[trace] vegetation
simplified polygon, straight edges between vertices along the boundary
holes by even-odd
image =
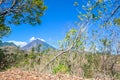
[[[52,50],[40,51],[41,49],[40,50],[41,45],[37,46],[39,47],[32,48],[31,52],[27,52],[27,53],[19,51],[20,50],[16,51],[16,54],[5,54],[5,53],[1,48],[0,50],[1,66],[2,64],[1,70],[12,67],[17,67],[35,71],[40,72],[45,72],[55,74],[60,73],[65,74],[76,75],[81,77],[92,78],[101,78],[99,79],[107,78],[112,80],[119,79],[120,79],[120,68],[119,70],[120,62],[120,58],[119,53],[120,49],[119,38],[119,31],[120,21],[119,17],[120,17],[118,14],[120,14],[120,7],[119,0],[114,0],[116,1],[110,0],[99,0],[95,1],[91,0],[87,0],[89,1],[85,1],[85,5],[82,5],[83,12],[79,12],[79,3],[77,2],[74,3],[74,6],[76,6],[78,11],[78,17],[79,21],[75,24],[79,27],[75,28],[74,28],[67,32],[66,36],[65,37],[61,42],[60,40],[60,50]],[[28,13],[25,15],[13,13],[13,17],[14,16],[18,15],[17,18],[12,18],[14,22],[15,21],[17,20],[17,24],[22,22],[20,21],[22,18],[20,15],[25,16],[31,17],[30,15],[34,13],[34,8],[32,13],[28,15],[31,11],[31,9],[29,10],[26,6],[24,11]],[[41,8],[39,5],[42,5],[42,10],[42,11],[46,9],[46,7],[43,7],[43,3],[39,3],[40,0],[33,0],[34,2],[27,0],[29,1],[25,3],[27,3],[31,2],[30,7],[32,8],[34,3],[35,6]],[[27,23],[33,24],[37,21],[32,21],[33,23],[25,18],[25,21],[29,21]],[[37,17],[37,12],[34,16],[34,19],[36,15]],[[96,29],[94,25],[96,25],[98,29]],[[19,4],[15,4],[18,5],[19,7]],[[90,33],[90,34],[87,33],[91,32]],[[112,8],[110,9],[107,8]],[[37,50],[36,52],[34,51]]]
[[[17,25],[25,23],[33,25],[40,24],[41,22],[40,18],[43,14],[47,7],[45,6],[43,0],[1,0],[0,3],[0,9],[1,7],[0,12],[0,38],[9,33],[10,31],[10,27],[7,25],[13,24]]]
[[[97,52],[96,54],[86,53],[85,55],[79,52],[74,51],[70,51],[72,52],[70,53],[67,52],[66,54],[62,55],[55,60],[55,61],[45,68],[43,72],[54,74],[66,74],[75,75],[81,77],[91,78],[95,78],[100,77],[98,78],[103,79],[103,77],[107,77],[109,78],[114,77],[114,79],[119,79],[120,71],[118,67],[116,66],[120,65],[120,64],[114,63],[117,65],[114,65],[113,69],[110,69],[111,65],[111,61],[110,60],[115,60],[110,58],[117,57],[113,55],[103,55]],[[4,58],[2,55],[2,58],[4,62],[1,62],[2,65],[1,70],[3,70],[8,69],[12,67],[21,68],[25,70],[35,71],[41,73],[41,71],[44,67],[45,64],[53,58],[56,54],[56,52],[54,51],[50,51],[46,53],[34,53],[36,54],[30,53],[26,54],[23,52],[17,51],[20,53],[12,54],[8,54],[4,55]],[[106,64],[103,63],[104,59],[103,61],[104,56],[110,56],[109,59],[109,60],[106,60]],[[120,60],[120,56],[116,61],[118,62]],[[103,74],[103,72],[106,72],[106,74]],[[105,67],[105,71],[104,69],[103,67]],[[109,61],[110,61],[110,63],[108,62]]]

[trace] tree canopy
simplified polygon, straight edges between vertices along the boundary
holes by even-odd
[[[9,32],[10,32],[10,26],[9,28],[8,24],[13,24],[18,25],[24,23],[33,25],[40,24],[41,22],[40,18],[43,14],[47,7],[44,5],[44,1],[42,0],[0,0],[0,38]]]

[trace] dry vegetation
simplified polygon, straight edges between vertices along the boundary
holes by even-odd
[[[110,55],[103,55],[100,53],[96,54],[92,54],[87,52],[86,54],[82,54],[82,52],[70,51],[62,55],[57,58],[46,67],[44,66],[56,55],[57,55],[56,51],[47,51],[47,55],[45,51],[42,53],[34,53],[24,54],[26,53],[19,51],[15,51],[18,53],[14,54],[6,54],[3,59],[2,65],[1,69],[3,72],[0,73],[0,76],[1,80],[39,80],[64,80],[83,80],[87,79],[91,80],[95,79],[96,80],[101,80],[106,79],[104,80],[109,80],[113,79],[118,80],[120,79],[120,56]],[[18,68],[16,69],[11,69],[11,67]],[[5,70],[7,70],[7,71],[3,71]],[[78,77],[75,77],[76,75]],[[117,59],[115,58],[118,57]],[[116,60],[115,62],[113,61]],[[40,71],[43,70],[42,72]],[[21,79],[16,79],[19,78]],[[44,71],[43,69],[44,67]],[[75,76],[73,76],[74,74]],[[9,77],[10,76],[12,77]]]
[[[0,73],[0,80],[87,80],[89,79],[84,79],[79,77],[67,75],[68,74],[58,74],[54,75],[48,74],[40,74],[36,72],[32,71],[25,71],[18,69],[13,69],[11,70],[10,70],[3,72]]]
[[[45,74],[34,72],[36,71],[27,71],[29,70],[25,71],[24,71],[20,69],[12,69],[2,72],[0,72],[0,80],[104,80],[99,78],[93,78],[85,79],[87,78],[78,77],[73,75],[63,74],[58,74],[54,75],[48,74],[43,73]],[[105,80],[112,80],[109,78],[105,78],[103,79]]]

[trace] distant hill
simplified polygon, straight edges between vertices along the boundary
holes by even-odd
[[[14,43],[10,42],[4,42],[0,41],[0,47],[9,46],[16,46]]]
[[[22,48],[23,50],[27,50],[28,51],[32,49],[32,48],[36,48],[35,49],[39,47],[37,46],[42,46],[40,47],[40,51],[46,50],[50,48],[51,49],[56,49],[54,47],[45,42],[38,39],[37,39],[35,40],[34,40],[23,47]]]

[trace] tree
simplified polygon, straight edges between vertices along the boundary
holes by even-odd
[[[42,51],[41,50],[42,45],[40,43],[36,48],[36,50],[38,53]]]
[[[0,0],[0,31],[1,35],[0,33],[0,38],[6,34],[10,32],[10,27],[6,25],[13,24],[18,25],[24,23],[30,24],[33,25],[40,24],[41,22],[40,18],[43,14],[47,7],[44,5],[44,1],[42,0]]]
[[[61,42],[64,44],[61,44],[62,48],[63,48],[62,51],[58,52],[58,54],[53,57],[44,67],[41,71],[42,71],[47,67],[48,67],[50,63],[51,63],[56,60],[55,59],[64,54],[69,52],[70,51],[75,49],[76,50],[81,51],[85,49],[86,48],[87,50],[86,46],[92,46],[91,42],[92,43],[94,43],[93,47],[91,48],[95,47],[94,51],[96,54],[95,49],[102,45],[97,42],[101,40],[99,39],[102,38],[106,40],[103,40],[104,45],[104,49],[110,47],[112,42],[108,40],[112,39],[116,39],[113,37],[115,34],[112,34],[113,36],[111,36],[111,32],[112,33],[115,32],[116,29],[114,28],[118,28],[119,24],[120,10],[120,1],[118,0],[87,0],[82,0],[83,4],[83,5],[79,7],[79,5],[76,1],[73,5],[78,7],[76,8],[79,14],[78,16],[79,20],[77,23],[79,29],[73,29],[69,31],[66,35],[65,39]],[[92,37],[89,33],[87,39],[86,41],[86,33],[88,33],[87,30],[91,31],[90,33],[92,33],[92,29],[95,30],[97,27],[97,33],[94,34],[96,35],[92,35]],[[103,74],[107,74],[108,69],[107,71]],[[112,67],[110,70],[112,70],[114,68]],[[105,69],[100,69],[103,70],[105,71]],[[104,67],[106,68],[108,65]],[[113,71],[110,71],[110,72],[111,73]],[[113,46],[115,46],[114,43]],[[111,63],[110,66],[112,66]],[[78,9],[81,8],[80,10]],[[105,50],[108,51],[110,50]],[[109,58],[105,59],[106,60]],[[111,26],[112,24],[112,28]],[[119,35],[119,32],[118,33]],[[84,56],[83,57],[84,59]]]
[[[2,38],[2,37],[10,32],[10,28],[5,26],[3,25],[5,24],[0,24],[0,38]]]

